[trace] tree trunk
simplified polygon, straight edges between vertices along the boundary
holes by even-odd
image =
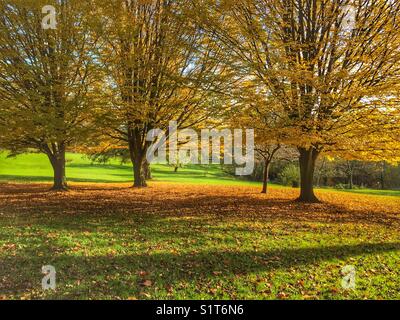
[[[351,171],[349,175],[349,189],[352,190],[353,188],[353,172]]]
[[[263,177],[263,188],[261,193],[266,194],[268,193],[268,181],[269,173],[270,161],[266,160],[265,159],[265,163]]]
[[[354,185],[353,182],[354,166],[353,167],[354,163],[353,161],[347,161],[347,180],[349,187],[350,190],[352,190]]]
[[[135,145],[134,140],[136,139],[132,138],[131,138],[128,144],[129,146],[129,151],[130,157],[133,167],[133,172],[134,182],[133,187],[136,188],[147,187],[146,181],[143,168],[144,166],[144,160],[146,160],[144,156],[143,155],[147,153],[141,149],[140,146]]]
[[[59,191],[65,191],[68,189],[66,180],[65,161],[65,150],[61,150],[58,154],[54,155],[48,155],[49,158],[52,165],[53,171],[54,172],[53,179],[54,180],[52,189],[50,190]]]
[[[175,165],[174,163],[174,172],[177,173],[180,166],[179,157],[178,156],[178,160],[177,158]]]
[[[152,179],[151,168],[149,162],[145,159],[143,164],[143,168],[144,176],[146,180],[150,180]]]
[[[326,162],[326,158],[324,158],[322,162],[321,166],[317,172],[317,179],[316,184],[319,188],[320,184],[322,173],[325,167]]]
[[[385,185],[385,176],[386,166],[386,162],[382,162],[381,171],[380,179],[381,181],[381,189],[384,190],[386,186]]]
[[[143,170],[143,159],[141,155],[142,154],[137,154],[133,160],[133,169],[134,179],[134,183],[133,187],[137,188],[146,187],[148,187],[147,186]]]
[[[298,201],[309,203],[315,203],[320,201],[317,198],[314,193],[313,182],[316,161],[318,157],[318,152],[313,146],[307,149],[303,148],[299,148],[300,155],[299,158],[300,169],[301,183],[300,198],[299,196]]]

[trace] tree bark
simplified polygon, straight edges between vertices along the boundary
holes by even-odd
[[[380,179],[381,181],[381,189],[384,190],[386,186],[385,185],[385,176],[386,166],[386,162],[384,161],[382,162],[381,171]]]
[[[147,187],[146,179],[145,179],[143,167],[143,156],[139,153],[134,156],[133,162],[133,166],[134,182],[133,187],[138,188]]]
[[[349,177],[349,189],[352,190],[353,188],[353,173],[351,170]]]
[[[347,177],[349,188],[351,191],[353,188],[353,176],[354,172],[353,161],[347,161],[347,173],[348,179]]]
[[[63,147],[57,154],[53,155],[48,155],[49,158],[53,169],[54,174],[53,175],[53,186],[50,190],[59,191],[66,191],[68,188],[66,180],[65,161],[65,150]]]
[[[146,151],[141,148],[139,135],[138,132],[131,132],[128,143],[129,149],[130,158],[133,166],[133,174],[134,182],[133,187],[138,188],[147,187],[146,181],[143,168],[144,167],[144,163]]]
[[[324,158],[322,162],[321,166],[317,172],[317,179],[316,184],[319,188],[320,185],[321,177],[323,169],[324,170],[326,162],[326,158]]]
[[[143,164],[143,168],[144,176],[146,180],[150,180],[152,179],[151,168],[149,162],[145,159]]]
[[[261,193],[266,194],[268,193],[268,183],[269,173],[270,161],[266,160],[265,159],[265,163],[263,177],[263,188]]]
[[[300,155],[299,158],[300,169],[301,183],[300,197],[298,199],[299,202],[314,203],[319,202],[318,198],[315,196],[314,192],[313,181],[316,161],[318,157],[319,153],[314,147],[307,148],[309,149],[303,148],[299,148]]]

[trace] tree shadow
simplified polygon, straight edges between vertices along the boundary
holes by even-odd
[[[34,182],[40,183],[38,182],[44,183],[53,181],[53,177],[49,176],[28,176],[6,175],[0,175],[0,182],[7,183],[13,182],[24,183]],[[67,182],[86,183],[127,183],[133,181],[132,174],[121,175],[115,174],[110,174],[111,176],[130,177],[125,180],[105,179],[93,178],[67,178]]]
[[[32,256],[28,258],[20,256],[0,258],[0,265],[5,266],[0,271],[0,279],[18,278],[18,283],[13,286],[12,282],[8,282],[0,287],[3,294],[16,294],[33,289],[38,289],[39,282],[31,278],[37,277],[42,265],[52,264],[57,270],[58,287],[63,291],[68,291],[65,295],[82,293],[79,288],[71,289],[64,288],[67,282],[77,280],[88,283],[92,294],[98,289],[118,295],[127,291],[138,293],[143,289],[140,284],[140,277],[135,277],[135,281],[131,282],[132,274],[136,275],[141,270],[146,270],[147,276],[155,282],[162,279],[162,274],[167,272],[166,278],[171,286],[183,281],[190,282],[233,275],[244,275],[252,273],[269,272],[280,270],[287,270],[301,266],[313,265],[328,261],[339,260],[344,261],[352,257],[400,251],[400,242],[392,243],[376,243],[308,248],[289,248],[266,250],[257,252],[251,251],[205,251],[194,253],[177,254],[165,253],[152,253],[148,254],[135,252],[128,255],[85,257],[73,255],[47,255],[42,257]],[[110,283],[107,279],[114,276],[120,277],[117,283]],[[92,280],[96,278],[97,285],[93,287]],[[13,266],[10,271],[9,266]]]

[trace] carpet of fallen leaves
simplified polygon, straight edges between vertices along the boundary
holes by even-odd
[[[353,194],[322,190],[318,194],[322,204],[303,204],[294,202],[299,190],[286,188],[272,188],[268,196],[260,194],[257,187],[189,185],[156,182],[143,189],[133,189],[124,184],[75,184],[69,192],[58,193],[48,192],[49,186],[41,184],[0,184],[0,299],[41,299],[45,298],[90,299],[193,299],[200,298],[241,299],[400,299],[400,198]],[[42,265],[53,265],[57,271],[57,290],[44,292],[41,287]],[[341,270],[346,264],[356,267],[356,290],[346,290],[341,287]]]

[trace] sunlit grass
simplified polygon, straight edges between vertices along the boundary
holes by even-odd
[[[318,192],[324,204],[304,205],[293,202],[297,190],[274,188],[269,196],[261,195],[255,186],[201,186],[154,182],[146,189],[132,190],[128,185],[94,184],[74,185],[74,190],[67,193],[48,193],[46,186],[33,184],[3,185],[0,194],[0,296],[13,299],[25,298],[108,299],[349,299],[399,299],[400,274],[399,201],[397,197],[377,197],[330,191]],[[41,288],[41,266],[49,264],[55,266],[57,273],[57,290],[44,292]],[[352,264],[357,270],[356,290],[345,290],[341,287],[342,267]]]
[[[118,183],[119,182],[132,182],[133,176],[132,167],[129,163],[123,164],[120,160],[114,159],[105,164],[93,162],[84,155],[68,153],[66,171],[68,181],[75,182]],[[175,174],[173,166],[163,165],[152,165],[153,180],[186,183],[237,184],[250,185],[255,183],[238,179],[222,171],[220,165],[186,165],[181,168]],[[26,154],[20,155],[14,158],[7,158],[4,152],[0,154],[0,181],[29,182],[47,182],[52,181],[52,169],[46,156],[41,154]]]

